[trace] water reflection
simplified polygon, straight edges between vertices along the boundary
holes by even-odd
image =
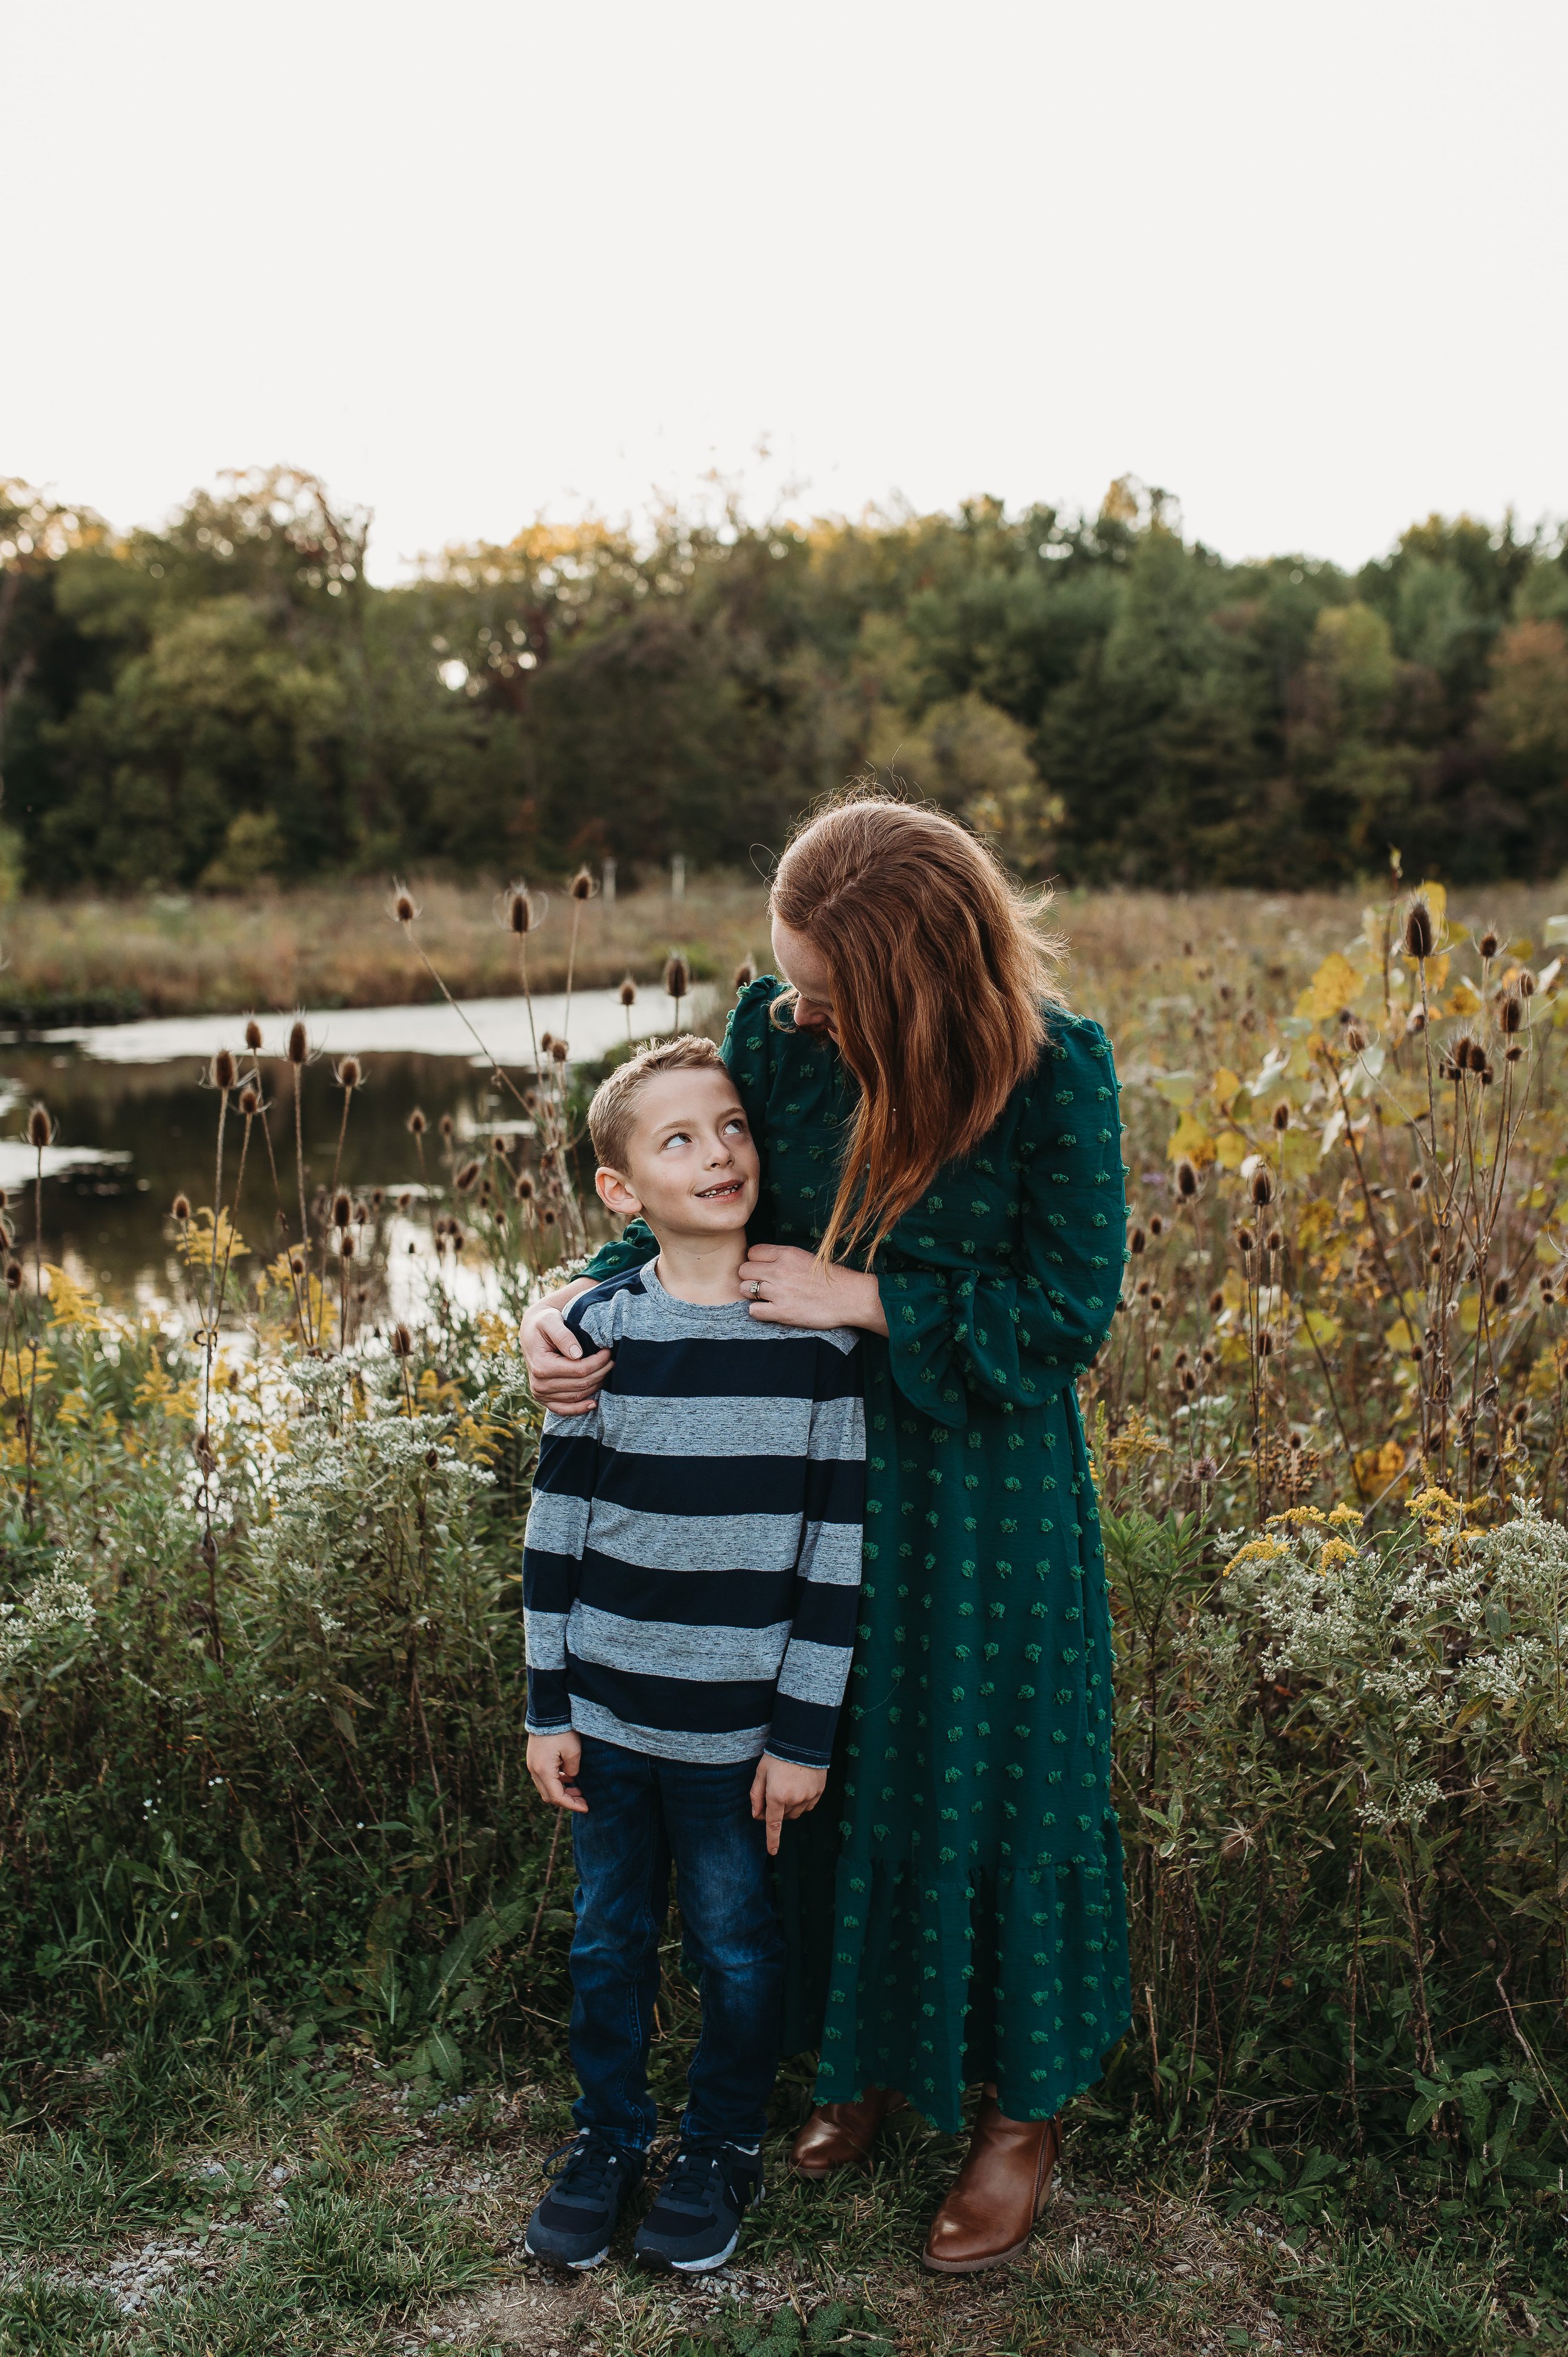
[[[217,1096],[203,1082],[212,1049],[242,1041],[243,1018],[225,1017],[121,1027],[0,1048],[0,1184],[8,1189],[19,1238],[31,1251],[34,1156],[23,1138],[28,1104],[41,1097],[57,1124],[57,1143],[45,1153],[43,1253],[120,1307],[188,1312],[189,1296],[168,1212],[177,1191],[199,1207],[212,1202]],[[526,1135],[529,1125],[513,1096],[491,1086],[491,1065],[449,1007],[313,1013],[307,1019],[312,1044],[327,1049],[302,1074],[307,1198],[332,1179],[343,1098],[333,1079],[332,1058],[351,1051],[366,1060],[366,1082],[354,1097],[342,1152],[341,1182],[358,1196],[444,1181],[449,1167],[437,1125],[449,1113],[456,1144]],[[260,1067],[272,1103],[266,1126],[253,1129],[238,1218],[252,1269],[282,1248],[278,1200],[293,1211],[290,1236],[299,1234],[291,1082],[272,1055]],[[421,1288],[429,1265],[429,1228],[419,1217],[393,1222],[389,1271],[398,1308]],[[514,1001],[477,1002],[467,1011],[487,1049],[502,1055],[520,1088],[530,1080]],[[601,1054],[626,1028],[616,993],[578,994],[572,1011],[574,1057]],[[231,1202],[241,1127],[230,1107],[224,1199]],[[539,1030],[564,1025],[561,1000],[535,1000]],[[406,1120],[415,1104],[427,1115],[423,1159]],[[647,993],[648,1006],[635,1010],[639,1032],[668,1008]],[[282,1047],[287,1022],[263,1018],[266,1049]],[[479,1271],[463,1271],[464,1291],[483,1286]]]

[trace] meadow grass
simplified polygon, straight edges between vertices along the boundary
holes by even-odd
[[[960,2147],[907,2121],[869,2178],[790,2186],[781,2150],[810,2094],[804,2064],[782,2082],[771,2199],[724,2282],[671,2289],[626,2272],[564,2286],[524,2266],[519,2239],[544,2157],[566,2132],[567,1869],[523,1773],[515,1563],[538,1424],[515,1352],[516,1313],[573,1245],[583,1083],[557,1063],[517,1079],[527,1125],[467,1143],[431,1128],[418,1200],[298,1193],[290,1067],[233,1060],[213,1069],[213,1134],[169,1234],[190,1279],[183,1321],[113,1313],[51,1265],[28,1200],[6,1207],[0,1367],[0,2352],[470,2349],[742,2357],[815,2347],[1046,2357],[1261,2348],[1491,2352],[1560,2342],[1568,2105],[1565,1612],[1568,1101],[1548,889],[1446,910],[1424,951],[1403,888],[1370,899],[1063,898],[1071,991],[1117,1044],[1133,1215],[1120,1312],[1082,1397],[1100,1477],[1118,1659],[1115,1778],[1127,1849],[1136,2018],[1095,2095],[1073,2108],[1064,2185],[1025,2262],[969,2284],[924,2279],[917,2252]],[[238,1157],[268,1122],[279,1174],[276,1242],[230,1252]],[[385,1287],[394,1215],[430,1222],[433,1279],[421,1314],[394,1326]],[[671,1944],[653,2075],[672,2118],[696,2017]],[[760,948],[760,888],[728,885],[703,955]],[[474,895],[449,920],[483,936],[497,987],[516,967],[506,932]],[[396,997],[419,963],[373,895],[363,929],[401,963]],[[449,987],[467,983],[427,904],[420,933]],[[218,1300],[247,1339],[220,1345]]]

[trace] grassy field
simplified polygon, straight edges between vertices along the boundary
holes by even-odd
[[[409,1003],[438,995],[390,912],[389,886],[357,880],[244,897],[180,896],[21,900],[0,916],[0,1008],[14,1018],[91,1006],[112,1017]],[[1053,920],[1069,950],[1068,985],[1077,1001],[1121,1033],[1131,993],[1191,988],[1196,967],[1240,961],[1234,985],[1273,999],[1305,977],[1326,948],[1359,931],[1363,894],[1164,896],[1147,892],[1065,892],[1057,899]],[[541,893],[544,919],[529,943],[529,975],[542,991],[563,986],[570,956],[579,985],[614,985],[628,970],[640,985],[655,983],[671,949],[684,952],[699,978],[725,981],[742,957],[768,962],[766,887],[756,876],[694,877],[680,902],[654,888],[574,906],[564,888]],[[420,939],[453,991],[462,996],[502,995],[517,987],[516,944],[502,926],[495,891],[415,879]],[[1568,900],[1568,888],[1509,887],[1476,896],[1476,924],[1497,923],[1507,935],[1534,930]]]
[[[1080,2121],[1070,2137],[1057,2192],[1023,2262],[968,2282],[923,2276],[913,2256],[961,2147],[912,2123],[891,2136],[875,2171],[809,2187],[787,2179],[782,2136],[769,2141],[769,2194],[732,2266],[708,2281],[652,2280],[628,2266],[629,2225],[602,2269],[579,2278],[528,2263],[521,2241],[544,2157],[567,2131],[563,2086],[497,2083],[431,2107],[374,2081],[364,2053],[330,2047],[291,2057],[236,2074],[130,2087],[120,2064],[93,2091],[92,2126],[4,2138],[0,2350],[15,2357],[403,2357],[446,2347],[489,2357],[801,2357],[825,2348],[872,2357],[1216,2357],[1243,2349],[1321,2357],[1491,2357],[1564,2345],[1552,2307],[1532,2290],[1516,2238],[1475,2221],[1354,2222],[1320,2187],[1292,2217],[1205,2202],[1202,2181]],[[675,2040],[663,2075],[685,2055]]]
[[[434,998],[438,991],[390,913],[390,887],[363,881],[239,898],[160,895],[113,899],[27,900],[14,905],[0,922],[6,963],[0,983],[0,1007],[15,1021],[91,1008],[102,1018],[265,1008],[401,1004]],[[530,979],[542,990],[561,989],[572,957],[578,985],[612,985],[629,970],[640,984],[657,981],[671,949],[684,950],[700,978],[726,978],[741,958],[766,951],[765,889],[758,879],[698,879],[679,903],[658,889],[574,905],[564,890],[538,895],[543,920],[529,943]],[[518,987],[516,944],[499,920],[495,891],[414,880],[421,939],[454,992],[469,997],[506,993]]]
[[[1437,909],[1430,956],[1404,954],[1407,894],[1347,899],[1062,897],[1070,995],[1109,1025],[1122,1070],[1132,1213],[1122,1313],[1081,1393],[1101,1482],[1118,1655],[1114,1769],[1129,1863],[1135,2020],[1094,2097],[1072,2107],[1062,2189],[1022,2264],[971,2283],[924,2279],[917,2254],[958,2147],[908,2123],[872,2178],[792,2187],[781,2150],[808,2098],[800,2068],[781,2087],[768,2201],[736,2268],[708,2287],[650,2285],[623,2264],[565,2285],[523,2262],[521,2230],[567,2118],[564,1871],[521,1763],[516,1555],[537,1426],[511,1350],[517,1309],[576,1235],[570,1142],[581,1106],[558,1072],[538,1084],[530,1138],[426,1139],[431,1290],[395,1356],[385,1304],[393,1205],[296,1210],[291,1077],[268,1067],[260,1111],[231,1103],[218,1207],[233,1220],[237,1154],[279,1157],[278,1238],[214,1271],[211,1143],[191,1143],[192,1215],[170,1226],[192,1294],[184,1326],[108,1309],[33,1250],[23,1202],[0,1344],[0,2357],[379,2357],[445,2347],[557,2357],[781,2357],[814,2346],[908,2357],[1211,2357],[1238,2349],[1428,2357],[1565,2346],[1568,1891],[1560,1816],[1568,1783],[1568,1546],[1554,1505],[1568,1491],[1568,1018],[1547,888]],[[405,948],[373,893],[277,903],[268,920],[362,943],[392,997],[411,995]],[[485,899],[430,894],[424,924],[455,988],[502,985],[505,948]],[[762,945],[759,885],[695,888],[680,944],[722,965]],[[663,2117],[674,2118],[694,2004],[671,1958],[654,2062]],[[613,977],[631,952],[590,904],[579,952]],[[189,910],[188,976],[222,955],[206,903]],[[224,1286],[250,1351],[219,1353],[212,1307]],[[663,956],[670,904],[648,902],[642,954]],[[478,1259],[494,1280],[493,1308],[451,1276]],[[275,1005],[254,963],[230,995]]]

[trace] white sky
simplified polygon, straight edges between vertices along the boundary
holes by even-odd
[[[507,536],[536,512],[641,510],[653,488],[687,495],[713,466],[746,478],[752,506],[851,512],[897,494],[929,508],[979,491],[1091,505],[1127,469],[1178,493],[1188,528],[1234,556],[1292,548],[1357,563],[1426,511],[1568,511],[1563,91],[1568,84],[1568,9],[1554,0],[13,0],[0,27],[0,467],[127,522],[153,520],[222,467],[287,459],[377,511],[377,576],[451,539]]]

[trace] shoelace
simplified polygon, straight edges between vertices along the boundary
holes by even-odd
[[[707,2192],[714,2178],[721,2172],[723,2146],[687,2140],[680,2145],[658,2195],[659,2205],[696,2212],[705,2212],[708,2207]]]
[[[625,2167],[622,2156],[610,2145],[589,2133],[580,2135],[546,2157],[543,2174],[556,2191],[583,2193],[590,2198],[602,2192],[611,2166]]]

